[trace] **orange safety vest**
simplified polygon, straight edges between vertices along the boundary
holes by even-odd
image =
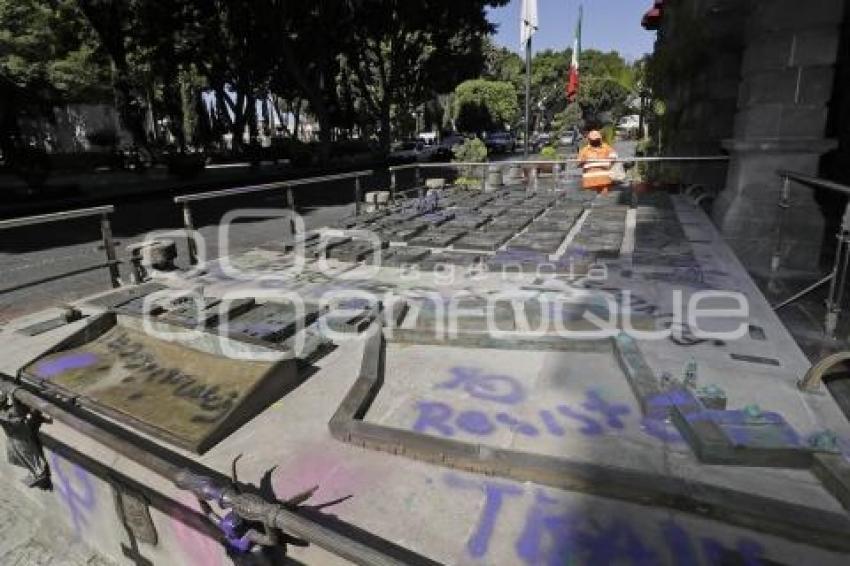
[[[583,188],[593,190],[606,190],[613,184],[610,175],[611,169],[613,164],[609,161],[618,157],[614,149],[609,145],[603,142],[600,146],[594,147],[590,145],[586,145],[580,152],[578,158],[583,170]]]

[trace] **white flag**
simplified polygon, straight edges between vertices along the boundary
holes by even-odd
[[[526,46],[538,28],[538,23],[537,0],[523,0],[521,10],[521,46]]]

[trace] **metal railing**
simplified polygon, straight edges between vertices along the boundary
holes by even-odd
[[[824,285],[830,282],[830,288],[826,303],[827,311],[824,323],[824,330],[827,337],[833,338],[841,311],[850,263],[850,200],[848,200],[842,222],[836,237],[838,243],[833,268],[830,274],[783,301],[773,306],[775,311],[792,303]],[[771,271],[776,272],[780,269],[785,227],[785,219],[791,206],[791,182],[794,181],[813,188],[832,191],[850,197],[850,187],[831,181],[786,170],[780,170],[776,172],[784,181],[778,205],[781,210],[777,226],[776,245],[771,260]]]
[[[107,259],[105,263],[93,265],[57,275],[29,282],[0,290],[0,294],[6,293],[62,278],[77,275],[98,269],[108,268],[112,287],[119,287],[121,284],[118,266],[120,262],[116,256],[109,215],[114,212],[114,205],[95,207],[33,216],[9,219],[0,221],[0,230],[10,229],[96,216],[100,217],[101,236]]]
[[[526,168],[530,166],[532,179],[537,179],[538,167],[543,166],[551,167],[557,181],[570,164],[577,165],[582,162],[577,158],[565,158],[549,160],[511,160],[487,162],[435,162],[413,163],[389,167],[390,179],[390,193],[393,200],[398,193],[402,194],[416,190],[421,198],[424,191],[422,184],[422,169],[469,168],[480,168],[480,180],[482,189],[485,185],[488,172],[492,170],[500,170],[517,166]],[[686,162],[729,162],[729,156],[723,155],[716,156],[672,156],[630,157],[605,160],[614,163],[632,164],[641,163]],[[414,170],[414,185],[411,189],[399,190],[397,180],[397,172]]]
[[[242,195],[266,191],[285,190],[286,208],[295,211],[295,201],[294,188],[301,186],[318,183],[350,179],[354,179],[354,191],[355,213],[359,213],[362,194],[362,188],[361,177],[372,176],[373,170],[364,170],[355,172],[298,179],[205,192],[181,195],[174,197],[174,202],[182,206],[183,221],[188,240],[189,261],[193,265],[197,264],[197,250],[195,241],[192,235],[194,231],[191,203],[201,201]]]

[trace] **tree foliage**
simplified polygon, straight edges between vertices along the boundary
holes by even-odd
[[[484,64],[483,42],[495,29],[487,19],[486,7],[505,5],[508,0],[384,0],[317,0],[308,2],[281,0],[0,0],[0,74],[4,96],[16,89],[49,93],[53,102],[96,98],[115,102],[124,124],[141,146],[163,136],[162,123],[182,146],[197,145],[228,131],[237,147],[246,131],[254,138],[259,110],[267,119],[289,113],[301,121],[304,109],[316,118],[324,153],[335,136],[356,130],[363,136],[376,134],[386,149],[394,132],[408,126],[413,111],[422,113],[432,120],[442,121],[442,112],[432,103],[438,95],[450,93],[460,81],[479,75]]]
[[[22,89],[53,99],[105,98],[110,91],[105,87],[109,78],[108,60],[98,50],[97,38],[76,9],[73,0],[60,0],[50,3],[38,0],[0,0],[0,75]]]
[[[547,49],[534,53],[531,63],[530,94],[532,109],[532,129],[552,129],[559,132],[569,128],[581,125],[585,122],[598,123],[606,118],[615,120],[626,112],[628,99],[642,86],[643,64],[628,64],[616,51],[606,52],[590,49],[582,51],[580,57],[581,90],[577,105],[571,105],[564,94],[573,50],[569,48],[563,50]],[[506,48],[487,43],[485,47],[485,68],[482,78],[507,81],[514,85],[519,102],[523,104],[525,93],[525,67],[520,55]]]
[[[480,132],[497,129],[502,129],[514,122],[518,116],[519,108],[515,88],[511,83],[481,79],[474,79],[462,83],[455,88],[454,107],[454,116],[456,124],[459,130],[469,132]]]

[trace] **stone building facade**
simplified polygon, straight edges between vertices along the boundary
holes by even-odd
[[[849,10],[846,0],[657,0],[642,21],[645,28],[658,32],[655,55],[656,94],[668,103],[660,131],[667,133],[662,153],[669,155],[713,155],[724,150],[731,156],[728,165],[694,165],[681,172],[681,181],[720,189],[711,216],[742,261],[754,273],[768,273],[776,244],[781,209],[778,205],[783,184],[776,172],[782,169],[847,181],[850,176],[850,87],[845,84],[850,76],[850,59],[847,55]],[[824,244],[843,208],[841,201],[792,182],[792,206],[786,217],[780,257],[783,269],[817,271]],[[844,159],[836,157],[836,151],[843,152]]]

